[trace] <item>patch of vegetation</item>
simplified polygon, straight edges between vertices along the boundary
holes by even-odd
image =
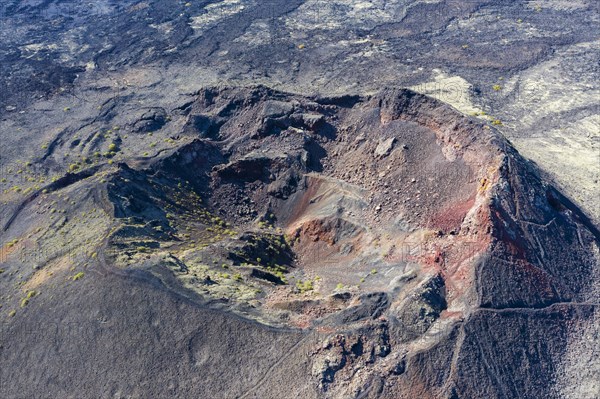
[[[28,305],[29,301],[38,294],[35,290],[31,290],[30,292],[29,290],[25,298],[22,299],[20,305],[22,308]]]
[[[280,271],[275,271],[274,274],[282,281],[284,285],[288,284],[288,281],[286,277],[285,276],[284,272]]]
[[[75,281],[79,280],[83,278],[85,274],[82,272],[80,272],[76,274],[71,278],[74,282]]]
[[[310,280],[304,281],[306,282],[299,281],[296,283],[296,287],[299,291],[300,293],[304,293],[315,290],[314,289],[314,286],[312,281]]]

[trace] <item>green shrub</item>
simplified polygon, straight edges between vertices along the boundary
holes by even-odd
[[[274,274],[285,284],[289,283],[288,282],[283,271],[278,271],[280,270],[274,272]]]
[[[297,289],[301,292],[299,293],[304,293],[310,291],[311,291],[314,289],[313,282],[310,280],[308,280],[304,282],[300,281],[299,280],[296,284]]]
[[[20,305],[22,308],[28,305],[29,302],[31,298],[35,297],[37,294],[37,292],[33,290],[32,290],[27,293],[26,297],[21,300],[21,304]]]
[[[72,280],[75,281],[79,280],[83,278],[85,274],[82,272],[80,272],[78,273],[72,277]]]

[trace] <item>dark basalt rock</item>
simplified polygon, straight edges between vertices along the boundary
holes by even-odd
[[[376,319],[384,313],[389,306],[389,299],[386,293],[375,293],[362,294],[358,299],[359,303],[358,305],[350,307],[334,315],[325,321],[334,324],[347,324],[367,319]]]
[[[292,266],[295,258],[292,250],[282,235],[249,233],[243,233],[239,239],[239,243],[235,243],[234,247],[228,255],[235,265],[239,265],[243,263],[256,264],[264,266],[275,266],[288,267]]]
[[[444,295],[445,286],[444,281],[440,276],[436,276],[423,284],[408,301],[401,305],[399,309],[392,313],[397,319],[399,324],[397,331],[402,340],[409,341],[425,333],[429,328],[439,317],[442,311],[446,309],[447,305]]]
[[[135,122],[132,130],[139,133],[143,133],[152,132],[158,130],[164,126],[167,122],[167,114],[165,110],[161,108],[158,108],[149,110],[143,114],[139,120]]]

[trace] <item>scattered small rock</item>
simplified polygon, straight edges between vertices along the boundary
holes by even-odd
[[[383,157],[388,156],[391,152],[393,148],[396,141],[395,137],[388,139],[380,143],[375,150],[375,155],[378,156]]]

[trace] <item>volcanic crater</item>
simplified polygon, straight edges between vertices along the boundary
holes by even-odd
[[[179,109],[180,129],[170,141],[178,144],[149,156],[135,157],[74,170],[55,182],[31,193],[14,211],[3,232],[14,237],[17,249],[33,240],[49,246],[68,232],[73,248],[85,247],[90,273],[144,280],[201,306],[226,311],[283,331],[297,331],[316,341],[303,348],[311,353],[310,379],[316,388],[335,397],[386,392],[397,397],[426,392],[460,392],[471,398],[480,394],[477,378],[459,379],[463,355],[469,350],[470,324],[487,320],[484,311],[549,311],[566,303],[584,304],[599,300],[594,278],[600,234],[587,217],[538,174],[536,166],[523,158],[496,130],[438,101],[405,89],[386,89],[370,96],[305,97],[255,85],[247,88],[212,87],[200,90],[194,101]],[[27,271],[30,289],[43,289],[48,273],[69,276],[69,263],[58,251],[46,250],[39,266]],[[451,375],[427,369],[445,359],[454,357]],[[19,260],[8,255],[6,278],[15,282]],[[134,134],[151,119],[146,115],[124,128]],[[49,203],[65,205],[60,218],[47,207]],[[43,158],[52,163],[56,145]],[[485,370],[472,372],[484,379],[490,376]],[[161,124],[172,123],[160,116]]]

